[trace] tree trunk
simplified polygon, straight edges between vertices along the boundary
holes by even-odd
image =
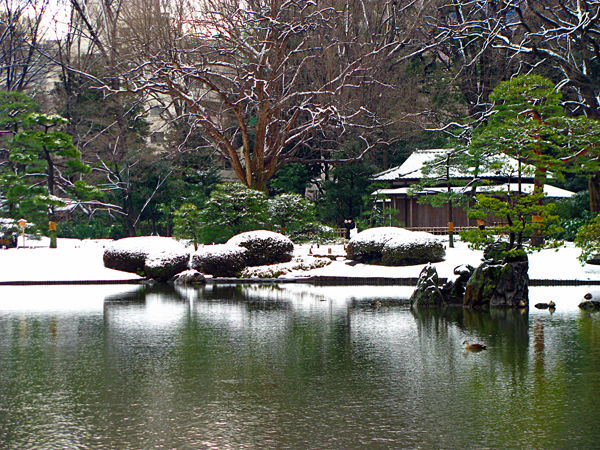
[[[597,172],[589,178],[589,185],[590,206],[590,210],[592,213],[596,213],[600,212],[600,172]]]

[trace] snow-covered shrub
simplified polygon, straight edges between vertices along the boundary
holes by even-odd
[[[210,274],[216,277],[236,277],[246,265],[245,257],[246,249],[235,245],[225,244],[216,244],[218,245],[207,246],[199,248],[192,256],[191,265],[192,268],[206,274]]]
[[[190,258],[190,252],[185,249],[180,249],[182,250],[170,251],[151,252],[146,258],[144,266],[144,272],[147,277],[155,279],[159,281],[166,281],[175,275],[189,268]]]
[[[291,261],[293,255],[294,245],[292,241],[284,235],[270,231],[264,230],[258,230],[239,234],[231,238],[226,244],[235,245],[248,249],[245,256],[247,266],[255,266],[266,265]]]
[[[387,241],[384,246],[382,252],[382,264],[389,266],[395,266],[421,264],[442,261],[445,255],[444,245],[433,234],[422,232],[412,232],[408,235],[395,237]]]
[[[386,243],[395,238],[401,239],[411,235],[413,233],[403,228],[391,227],[381,227],[377,228],[371,228],[359,233],[349,241],[347,248],[347,258],[366,263],[379,263],[383,256],[383,250]]]
[[[349,241],[347,251],[348,258],[362,262],[376,264],[383,264],[392,266],[418,264],[441,261],[445,255],[444,246],[436,237],[428,233],[410,231],[402,228],[390,227],[381,227],[366,230],[358,234]]]
[[[170,238],[154,236],[147,236],[143,237],[136,237],[124,238],[113,242],[106,247],[103,255],[103,259],[105,267],[117,270],[133,273],[138,273],[144,270],[147,257],[151,254],[158,255],[163,252],[171,252],[182,253],[186,252],[185,248],[182,244],[175,240]]]

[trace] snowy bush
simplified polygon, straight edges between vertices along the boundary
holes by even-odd
[[[175,275],[188,269],[190,261],[190,254],[188,250],[183,249],[178,251],[171,251],[151,252],[146,258],[144,266],[144,272],[147,277],[155,279],[159,281],[167,281]]]
[[[428,233],[418,232],[412,232],[405,229],[393,227],[370,228],[360,233],[349,241],[347,251],[348,258],[362,262],[376,264],[383,264],[392,266],[418,264],[441,261],[445,255],[444,246],[436,237]]]
[[[136,237],[124,238],[113,242],[106,247],[103,255],[103,259],[105,267],[117,270],[133,273],[139,273],[144,270],[146,264],[146,260],[150,254],[152,258],[158,258],[161,253],[172,254],[181,254],[186,255],[189,259],[189,254],[183,245],[174,239],[164,237],[150,236],[144,237]]]
[[[411,235],[413,233],[403,228],[389,227],[381,227],[377,228],[371,228],[359,233],[349,241],[347,249],[347,255],[349,259],[367,263],[379,263],[383,256],[383,250],[386,243],[395,238],[401,239]]]
[[[199,248],[192,256],[191,265],[192,268],[206,274],[211,274],[216,277],[236,277],[246,265],[245,255],[246,249],[235,245],[225,244],[216,244],[218,245],[207,246]]]
[[[282,234],[264,230],[259,230],[242,233],[231,238],[226,244],[235,245],[248,249],[245,255],[247,266],[256,266],[287,262],[291,261],[294,248],[293,242],[288,238]]]
[[[444,245],[434,235],[424,232],[412,232],[409,236],[395,237],[387,241],[384,246],[382,252],[382,264],[389,266],[395,266],[421,264],[442,261],[445,255]]]

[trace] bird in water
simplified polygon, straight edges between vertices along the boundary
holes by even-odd
[[[370,302],[369,305],[370,307],[378,309],[382,306],[382,303],[379,301],[372,301],[374,302]]]
[[[548,303],[537,303],[535,306],[536,308],[541,309],[555,309],[556,305],[552,300]]]
[[[469,342],[465,340],[462,344],[464,345],[465,350],[472,351],[479,351],[487,349],[485,345],[474,343],[476,344],[469,344]]]

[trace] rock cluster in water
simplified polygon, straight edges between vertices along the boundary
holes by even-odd
[[[527,255],[523,253],[512,255],[506,252],[503,244],[488,247],[484,253],[484,262],[476,268],[469,266],[459,266],[453,271],[457,278],[440,287],[436,269],[429,264],[422,270],[416,288],[411,297],[411,306],[416,307],[436,307],[456,305],[479,308],[499,307],[516,308],[528,306],[528,262]]]

